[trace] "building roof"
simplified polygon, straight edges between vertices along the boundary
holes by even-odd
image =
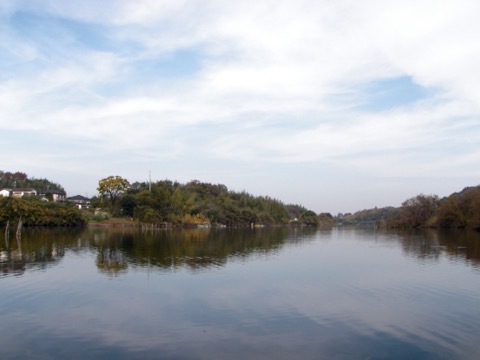
[[[51,189],[47,189],[39,192],[41,195],[52,194],[62,195],[66,195],[66,192],[63,190]]]
[[[75,200],[79,201],[77,200],[89,201],[90,199],[86,197],[79,195],[75,195],[77,196],[68,197],[67,200]]]

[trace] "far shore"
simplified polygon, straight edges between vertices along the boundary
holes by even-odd
[[[88,222],[87,226],[90,227],[139,227],[142,225],[138,222],[133,220],[131,220],[124,218],[113,218],[111,219],[99,221],[92,221]]]

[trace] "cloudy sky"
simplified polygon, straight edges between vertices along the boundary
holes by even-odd
[[[192,0],[0,0],[0,170],[23,171],[33,177],[50,179],[63,185],[69,195],[95,195],[98,180],[110,175],[120,175],[132,182],[163,179],[176,180],[183,183],[193,179],[226,185],[229,189],[274,197],[288,203],[296,203],[318,212],[351,212],[368,208],[400,205],[405,199],[421,193],[443,196],[480,183],[480,2],[476,0],[312,0],[244,0],[240,1]]]

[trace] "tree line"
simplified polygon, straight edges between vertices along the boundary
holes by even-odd
[[[285,225],[293,222],[303,225],[318,225],[321,219],[312,211],[298,205],[287,205],[276,199],[266,196],[254,196],[244,191],[238,192],[229,190],[225,185],[202,182],[195,180],[182,184],[177,181],[163,180],[152,183],[142,182],[136,182],[132,184],[119,176],[111,176],[99,181],[98,190],[101,197],[93,199],[90,204],[109,209],[114,216],[130,217],[142,223],[154,224],[195,225],[237,227],[257,225]]]
[[[59,184],[51,181],[45,178],[39,178],[29,177],[26,173],[18,171],[13,172],[0,170],[0,189],[7,188],[11,189],[18,188],[33,188],[38,191],[43,190],[52,190],[65,191],[63,187]]]
[[[91,207],[106,209],[114,216],[129,218],[145,224],[168,224],[185,226],[196,225],[236,227],[258,225],[281,225],[290,224],[322,226],[330,227],[336,224],[345,224],[374,223],[378,226],[394,228],[417,228],[422,227],[445,228],[467,228],[480,230],[480,186],[468,187],[441,200],[438,196],[421,194],[405,200],[400,207],[387,207],[359,211],[353,214],[340,214],[334,218],[330,213],[317,214],[300,205],[287,204],[268,196],[255,196],[243,191],[239,192],[230,190],[224,185],[207,183],[194,180],[184,184],[169,180],[163,180],[152,183],[148,182],[136,182],[132,184],[120,176],[110,176],[99,181],[98,191],[100,195],[91,199]],[[72,205],[49,202],[35,197],[18,199],[0,197],[0,225],[11,224],[21,219],[23,224],[29,226],[83,226],[86,222],[85,214]],[[29,178],[27,174],[19,171],[13,172],[0,170],[0,188],[9,188],[30,187],[38,190],[54,190],[65,191],[62,186],[47,179]]]
[[[403,227],[427,227],[450,228],[467,228],[480,230],[480,186],[464,188],[461,192],[452,194],[446,198],[440,199],[435,195],[427,195],[421,194],[409,199],[402,203],[400,214],[396,217],[389,220],[390,226]]]
[[[338,223],[349,224],[359,224],[363,222],[375,222],[379,227],[400,228],[449,228],[472,229],[480,230],[480,186],[468,187],[457,193],[454,193],[447,197],[441,199],[436,195],[430,195],[420,194],[404,201],[399,208],[390,207],[366,210],[359,211],[353,214],[339,214],[335,219]]]
[[[20,198],[4,197],[0,197],[0,225],[8,225],[15,226],[20,223],[26,226],[84,226],[86,222],[84,217],[80,210],[74,205],[70,204],[45,201],[37,197]]]
[[[12,198],[14,197],[0,197],[0,225],[4,226],[7,225],[7,233],[10,226],[16,226],[19,224],[27,226],[82,226],[86,224],[83,214],[74,205],[63,203],[57,203],[36,197]],[[32,188],[39,192],[47,190],[56,190],[64,192],[64,188],[60,185],[47,179],[38,179],[33,177],[29,177],[26,173],[18,171],[14,172],[0,170],[0,189]]]

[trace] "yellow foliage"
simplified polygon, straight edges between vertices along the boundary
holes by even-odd
[[[201,214],[197,214],[193,215],[189,214],[185,214],[183,217],[182,221],[184,224],[195,225],[210,225],[210,221],[205,215]]]

